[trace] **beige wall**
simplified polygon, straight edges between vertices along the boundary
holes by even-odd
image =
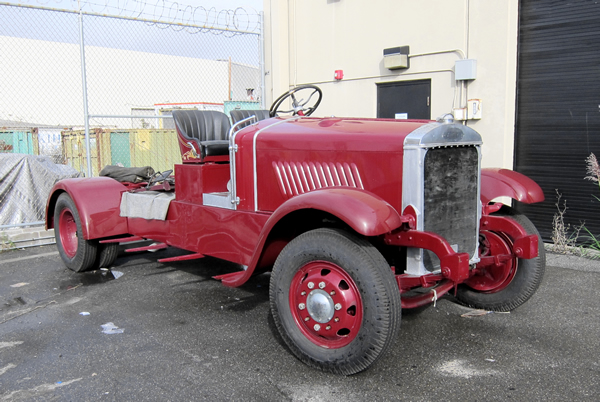
[[[267,104],[294,85],[312,83],[323,89],[324,99],[315,115],[376,117],[376,83],[407,80],[431,79],[431,117],[435,118],[449,112],[467,99],[476,98],[482,100],[483,116],[482,120],[471,120],[467,123],[483,136],[483,165],[512,168],[515,106],[518,0],[373,0],[368,2],[353,0],[264,0]],[[390,71],[383,66],[383,48],[410,45],[410,69]],[[456,85],[453,73],[455,61],[463,57],[477,59],[477,79],[469,82],[461,100],[460,84]],[[337,83],[333,78],[334,70],[344,70],[344,79]]]

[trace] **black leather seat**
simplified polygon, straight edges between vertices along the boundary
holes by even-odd
[[[203,162],[207,157],[218,156],[224,156],[229,154],[229,130],[231,126],[229,119],[224,113],[218,111],[196,110],[174,110],[172,114],[178,134],[182,143],[189,148],[188,142],[195,144],[195,150]]]
[[[270,118],[268,110],[247,110],[235,109],[230,111],[231,118],[233,123],[234,124],[240,121],[253,115],[255,115],[258,121]],[[248,123],[238,128],[242,128],[248,125],[250,125]]]

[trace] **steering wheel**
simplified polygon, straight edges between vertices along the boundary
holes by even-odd
[[[151,177],[146,186],[146,188],[149,188],[154,184],[161,182],[165,180],[170,176],[173,171],[174,170],[168,170],[164,172],[158,172]]]
[[[270,109],[269,113],[270,117],[274,117],[278,115],[278,113],[293,113],[293,116],[310,116],[316,109],[320,103],[322,98],[322,92],[320,88],[314,85],[307,84],[305,85],[301,85],[294,88],[285,93],[275,100]],[[291,97],[292,103],[292,110],[279,110],[282,104],[289,97]],[[298,101],[296,94],[302,91],[304,95],[309,97],[305,100],[302,98]],[[311,106],[308,105],[315,94],[319,94],[315,103]]]

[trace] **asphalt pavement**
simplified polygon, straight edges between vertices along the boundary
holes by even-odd
[[[228,288],[210,277],[238,270],[237,266],[210,258],[160,264],[155,259],[183,254],[177,249],[121,255],[109,272],[101,271],[77,274],[64,267],[54,245],[0,253],[0,401],[123,401],[136,400],[169,401],[372,401],[387,400],[430,401],[434,400],[467,401],[515,400],[520,401],[600,401],[600,304],[597,297],[600,284],[600,262],[576,257],[550,256],[543,285],[529,302],[509,314],[494,313],[465,317],[471,310],[453,303],[449,296],[420,311],[405,311],[398,340],[383,358],[364,373],[346,377],[320,372],[306,366],[289,353],[277,333],[270,314],[268,296],[269,274],[259,275],[240,288]]]

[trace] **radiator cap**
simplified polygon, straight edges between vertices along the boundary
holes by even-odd
[[[454,123],[454,118],[453,114],[449,113],[447,113],[437,118],[436,121],[440,123],[448,123],[446,124]]]

